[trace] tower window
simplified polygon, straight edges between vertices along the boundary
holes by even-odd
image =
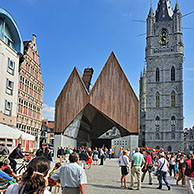
[[[160,105],[160,95],[158,91],[156,94],[156,107],[159,107]]]
[[[171,96],[171,106],[173,106],[174,107],[176,102],[175,99],[175,93],[176,92],[172,91]]]
[[[160,139],[159,130],[160,132],[160,117],[157,116],[155,121],[156,135],[156,139]]]
[[[175,81],[175,70],[174,65],[171,69],[171,81]]]
[[[160,75],[159,68],[157,68],[156,71],[156,82],[159,82],[160,80]]]
[[[172,116],[171,119],[171,138],[174,139],[176,138],[175,133],[175,116]]]

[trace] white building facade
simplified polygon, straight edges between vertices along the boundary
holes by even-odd
[[[0,8],[0,123],[1,123],[12,126],[16,126],[17,109],[18,93],[18,79],[19,75],[18,71],[19,67],[19,55],[23,53],[23,42],[18,28],[14,20],[10,14],[5,10]]]

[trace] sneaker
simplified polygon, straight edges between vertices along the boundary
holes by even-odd
[[[162,187],[160,186],[158,187],[156,188],[158,189],[162,189]]]
[[[169,190],[172,188],[170,186],[166,186],[168,187],[168,191]]]
[[[133,190],[133,188],[129,187],[128,188],[129,190]]]

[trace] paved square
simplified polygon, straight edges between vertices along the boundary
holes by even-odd
[[[117,159],[112,159],[111,161],[107,160],[104,166],[99,166],[92,165],[92,169],[90,170],[86,169],[87,179],[88,179],[88,183],[86,186],[86,194],[113,194],[130,193],[153,194],[165,193],[174,194],[185,194],[187,193],[186,188],[181,186],[181,182],[179,186],[176,185],[176,182],[174,178],[170,177],[167,178],[169,182],[171,185],[171,189],[169,192],[164,184],[162,190],[155,189],[158,187],[158,182],[155,175],[154,177],[153,175],[153,185],[149,185],[148,182],[148,175],[147,173],[145,179],[143,184],[142,182],[142,188],[140,191],[136,190],[137,186],[136,182],[133,190],[124,189],[120,188],[120,168],[119,168],[117,163]],[[130,173],[127,178],[128,185],[129,187],[130,181]]]

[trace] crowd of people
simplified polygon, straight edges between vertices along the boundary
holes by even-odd
[[[170,154],[169,152],[164,153],[164,149],[162,147],[158,153],[154,149],[150,151],[148,150],[141,150],[138,148],[135,149],[135,152],[131,152],[127,150],[123,150],[123,148],[120,148],[119,157],[118,163],[121,168],[121,187],[127,188],[133,190],[135,175],[137,176],[137,189],[140,190],[141,188],[141,183],[143,182],[147,172],[148,172],[149,176],[149,184],[151,185],[153,184],[152,179],[153,174],[157,176],[158,183],[159,185],[156,189],[162,189],[162,179],[166,185],[169,191],[171,187],[167,179],[168,172],[170,176],[174,176],[177,186],[181,180],[183,186],[187,186],[188,194],[194,194],[194,191],[192,183],[194,179],[194,154],[186,154],[178,152],[176,156],[174,152]],[[131,162],[131,180],[129,188],[126,183],[127,181],[127,176],[129,173],[129,165]]]
[[[50,167],[52,160],[52,153],[48,146],[42,147],[36,151],[35,156],[30,162],[22,175],[18,175],[16,169],[17,163],[16,159],[25,157],[22,152],[21,143],[10,153],[4,143],[0,149],[0,192],[4,192],[7,194],[37,193],[42,194],[51,194],[52,189],[55,185],[55,194],[57,187],[62,189],[62,193],[65,194],[79,194],[77,193],[85,194],[85,185],[87,182],[87,178],[85,173],[86,165],[89,171],[93,165],[103,165],[107,158],[111,160],[113,153],[111,149],[106,148],[95,148],[92,150],[91,148],[81,147],[79,149],[64,147],[66,148],[58,147],[57,156],[60,161],[55,163],[54,167],[50,172]],[[157,175],[158,185],[157,189],[162,189],[163,184],[162,181],[166,184],[168,191],[171,187],[167,179],[167,174],[175,178],[177,186],[181,180],[182,186],[187,186],[188,194],[194,194],[192,182],[194,179],[194,155],[190,154],[186,154],[179,152],[176,154],[174,153],[164,152],[164,149],[160,149],[158,153],[156,150],[141,150],[137,148],[134,150],[124,150],[121,146],[118,156],[118,163],[121,168],[121,188],[126,188],[132,190],[134,189],[134,181],[137,176],[137,189],[141,190],[141,184],[144,180],[147,173],[149,174],[149,184],[153,185],[153,175]],[[127,175],[131,174],[130,185],[127,187]],[[4,186],[2,180],[3,180],[5,185]],[[7,188],[8,183],[10,186]]]

